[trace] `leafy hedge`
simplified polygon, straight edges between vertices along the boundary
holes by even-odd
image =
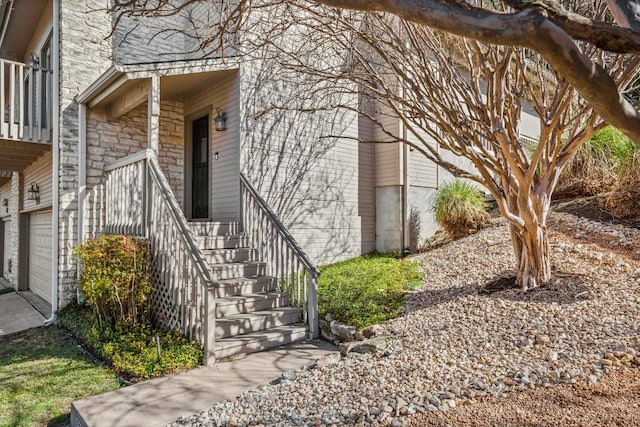
[[[100,328],[123,328],[136,327],[143,324],[147,321],[147,309],[146,302],[152,289],[149,279],[148,270],[148,242],[131,236],[123,235],[103,235],[97,238],[90,239],[74,248],[74,255],[80,259],[82,264],[82,273],[78,284],[86,299],[86,303],[93,309],[99,324]]]
[[[419,264],[405,260],[386,254],[370,254],[350,260],[327,266],[321,268],[322,273],[319,279],[319,310],[321,317],[329,313],[337,320],[361,328],[388,320],[396,316],[399,308],[403,305],[405,292],[418,286],[422,280],[422,274],[419,270]]]

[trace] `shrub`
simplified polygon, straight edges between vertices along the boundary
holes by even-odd
[[[574,157],[565,167],[561,174],[555,194],[557,198],[565,197],[592,196],[617,190],[619,183],[619,177],[629,159],[638,149],[629,138],[624,135],[621,131],[609,126],[597,132],[591,139],[581,146]]]
[[[382,322],[396,316],[399,308],[403,305],[405,291],[416,287],[422,282],[422,274],[417,263],[404,260],[385,254],[371,254],[320,268],[323,272],[319,278],[319,310],[321,317],[329,313],[337,320],[361,328]]]
[[[456,179],[455,181],[442,185],[435,194],[432,203],[432,208],[435,214],[436,220],[452,238],[459,238],[471,234],[488,224],[489,216],[485,209],[485,201],[483,193],[468,182]]]
[[[152,289],[149,281],[148,270],[148,245],[146,241],[131,236],[117,235],[104,235],[97,238],[88,240],[74,248],[74,254],[82,261],[83,269],[78,285],[84,294],[87,303],[94,311],[100,328],[121,328],[125,329],[143,324],[146,320],[147,312],[145,303]]]
[[[167,332],[153,328],[147,324],[140,324],[125,330],[119,327],[98,327],[94,314],[90,308],[72,304],[59,312],[59,323],[94,353],[110,364],[120,375],[133,381],[149,379],[196,367],[201,363],[203,352],[201,346],[197,343],[192,342],[175,332]],[[160,356],[158,352],[158,345],[156,341],[156,335],[160,342]]]
[[[637,149],[623,160],[619,168],[618,179],[616,190],[612,192],[600,203],[602,208],[607,209],[615,218],[625,218],[637,215],[640,210],[640,149]]]

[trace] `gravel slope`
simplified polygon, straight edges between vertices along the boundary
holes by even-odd
[[[334,365],[289,375],[278,384],[244,393],[239,399],[214,405],[210,410],[176,422],[171,425],[332,425],[404,425],[412,422],[424,412],[447,412],[471,400],[485,396],[504,398],[512,392],[557,384],[593,384],[613,366],[635,363],[636,349],[640,348],[640,264],[624,253],[635,254],[640,240],[640,231],[605,226],[565,214],[555,214],[554,227],[576,237],[606,236],[597,241],[601,246],[579,242],[555,231],[551,232],[552,263],[556,267],[554,283],[526,294],[513,289],[487,294],[477,292],[482,285],[512,268],[512,257],[506,228],[502,224],[412,258],[424,264],[425,283],[410,294],[403,315],[385,325],[386,332],[394,336],[386,351],[376,354],[350,355]],[[621,254],[602,247],[617,242],[616,248],[625,248]]]

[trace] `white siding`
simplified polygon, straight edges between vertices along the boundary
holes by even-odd
[[[433,188],[437,188],[438,184],[438,170],[437,165],[418,150],[410,148],[408,155],[408,174],[410,185],[413,186]],[[422,146],[425,142],[433,147],[437,147],[437,143],[422,131],[417,129],[418,135],[409,132],[407,138],[410,142],[414,143],[418,146]]]
[[[4,199],[7,199],[11,204],[12,194],[12,184],[10,180],[0,188],[0,218],[3,218],[11,216],[11,210],[3,206]]]
[[[377,126],[375,129],[375,140],[381,142],[375,145],[375,179],[376,187],[387,186],[402,185],[401,166],[401,145],[398,143],[388,143],[399,136],[399,122],[398,118],[392,115],[388,108],[378,104],[378,111],[376,115],[378,121],[384,130]],[[391,133],[390,137],[387,133]]]
[[[334,262],[373,250],[375,211],[373,189],[374,146],[359,143],[358,138],[364,139],[359,132],[359,118],[357,113],[345,110],[336,110],[308,112],[292,110],[269,110],[270,103],[296,103],[300,101],[291,95],[299,81],[290,76],[282,82],[277,66],[259,58],[244,63],[240,71],[241,123],[241,169],[307,253],[318,264]],[[358,103],[358,96],[335,94],[344,98],[334,101],[344,103]]]
[[[31,211],[52,206],[52,153],[50,152],[43,156],[27,168],[24,172],[24,177],[22,193],[23,201],[23,211]],[[31,187],[31,183],[36,183],[39,188],[39,193],[40,199],[38,204],[35,200],[27,200],[28,195],[28,191]]]
[[[211,220],[220,221],[238,221],[239,209],[239,170],[240,159],[239,136],[238,77],[238,72],[232,72],[224,75],[215,84],[205,88],[197,95],[185,101],[185,115],[197,119],[209,113],[210,125],[209,130],[210,204],[209,215]],[[215,120],[217,108],[221,108],[226,114],[227,118],[225,131],[215,131]],[[202,114],[197,114],[198,110]],[[190,122],[187,126],[191,126]]]
[[[11,222],[8,218],[7,220],[0,221],[0,227],[2,227],[2,232],[3,238],[1,244],[3,245],[2,250],[2,276],[6,279],[10,279],[9,270],[9,265],[12,255],[12,245],[11,226]]]
[[[46,212],[31,213],[29,221],[29,270],[28,278],[30,290],[51,304],[51,283],[52,273],[51,269],[52,263],[51,255],[52,249],[52,218],[51,211]]]

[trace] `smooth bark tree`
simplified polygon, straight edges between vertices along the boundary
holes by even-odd
[[[219,30],[198,31],[195,25],[191,36],[201,38],[204,55],[217,50],[215,41],[224,31],[243,35],[240,50],[247,55],[262,55],[280,67],[280,77],[297,88],[269,108],[308,111],[318,108],[318,99],[324,100],[323,108],[350,109],[369,119],[387,136],[386,141],[406,143],[456,176],[471,180],[485,187],[496,198],[501,214],[508,221],[516,262],[516,282],[525,290],[551,280],[547,228],[551,197],[562,170],[581,145],[606,123],[615,125],[636,141],[640,141],[640,114],[623,96],[638,81],[639,56],[617,52],[640,52],[640,36],[628,29],[609,24],[613,10],[602,1],[566,3],[572,12],[556,3],[516,1],[479,2],[492,8],[480,7],[471,2],[413,1],[408,0],[375,2],[354,0],[309,2],[279,1],[256,4],[244,0],[221,12]],[[531,109],[540,119],[540,141],[535,147],[528,147],[520,141],[519,129],[522,109]],[[116,10],[125,15],[184,13],[185,1],[177,8],[158,0],[152,10],[139,1],[121,5]],[[395,134],[386,127],[390,117],[401,122],[407,134]],[[448,159],[443,149],[469,160],[469,168]],[[628,16],[620,10],[615,9],[616,16]]]

